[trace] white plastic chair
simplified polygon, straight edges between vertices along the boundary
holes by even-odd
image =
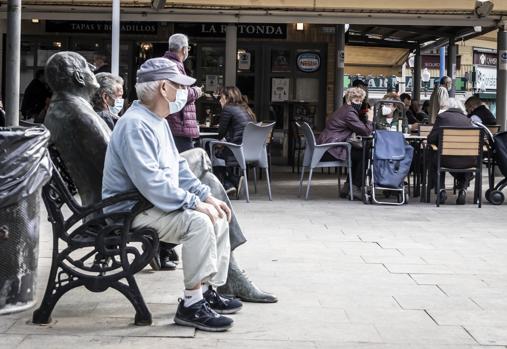
[[[347,142],[336,142],[317,145],[314,134],[310,126],[305,122],[295,124],[301,129],[306,140],[306,145],[301,172],[298,197],[301,197],[302,185],[304,177],[305,167],[309,167],[309,174],[305,196],[305,200],[308,200],[312,176],[314,168],[325,168],[346,167],[348,172],[349,186],[350,200],[353,200],[351,161],[351,144]],[[339,147],[345,147],[347,155],[347,160],[343,161],[338,159],[334,161],[321,161],[324,154],[330,149]],[[340,190],[340,177],[338,174],[338,185]]]
[[[248,123],[244,129],[242,145],[214,140],[210,140],[209,143],[212,165],[215,166],[226,166],[225,160],[216,157],[214,149],[217,145],[221,145],[231,150],[237,162],[243,173],[244,179],[244,186],[246,197],[246,201],[249,202],[249,195],[247,175],[248,166],[253,167],[254,185],[256,191],[256,174],[255,167],[265,169],[269,200],[272,200],[269,172],[269,164],[267,150],[267,144],[268,138],[275,124],[273,123],[261,125],[253,123]]]

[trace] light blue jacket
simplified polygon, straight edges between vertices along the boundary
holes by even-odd
[[[107,149],[105,161],[102,188],[102,199],[121,193],[137,189],[140,193],[156,207],[165,212],[170,212],[180,209],[194,209],[199,200],[205,201],[209,195],[210,189],[199,181],[190,170],[186,160],[179,155],[167,121],[153,113],[137,100],[118,121],[112,133],[110,142]],[[108,212],[131,208],[133,203],[118,204]]]

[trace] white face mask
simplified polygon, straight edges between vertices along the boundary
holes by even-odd
[[[178,112],[184,108],[187,102],[188,94],[188,90],[186,89],[178,89],[176,93],[176,98],[174,102],[168,101],[169,106],[170,114],[173,114]]]
[[[124,104],[124,99],[122,98],[116,98],[113,106],[110,106],[108,105],[109,110],[112,114],[117,115],[120,113],[123,108]]]
[[[391,114],[392,110],[391,108],[385,105],[383,105],[382,108],[382,115],[385,116]]]

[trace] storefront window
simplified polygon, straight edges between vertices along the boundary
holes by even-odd
[[[276,73],[279,72],[289,72],[291,71],[290,64],[290,50],[284,50],[272,49],[271,52],[271,71]]]
[[[318,102],[319,98],[319,79],[315,78],[296,78],[296,101],[313,102]]]
[[[199,61],[199,82],[203,84],[206,92],[214,93],[218,93],[223,84],[223,80],[225,59],[225,48],[222,46],[200,46]]]

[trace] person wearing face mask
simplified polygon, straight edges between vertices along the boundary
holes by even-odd
[[[386,103],[381,105],[381,107],[378,112],[381,115],[377,115],[376,124],[375,122],[376,129],[383,130],[388,130],[402,132],[406,128],[400,114],[402,113],[395,107],[397,106],[392,103]],[[399,101],[400,100],[396,93],[387,93],[383,98],[384,100]]]
[[[102,192],[103,199],[136,189],[154,206],[140,214],[133,220],[132,227],[149,227],[158,232],[161,242],[182,244],[184,290],[174,318],[175,324],[192,327],[207,331],[224,331],[232,327],[233,319],[219,314],[234,314],[243,307],[239,300],[222,297],[217,288],[226,284],[233,245],[231,238],[230,224],[233,213],[226,203],[213,196],[210,186],[204,184],[191,172],[188,161],[179,154],[165,116],[172,113],[178,90],[183,86],[191,86],[196,80],[179,73],[174,63],[164,58],[154,58],[144,62],[137,73],[136,89],[138,98],[118,122],[111,136],[105,159]],[[108,208],[108,212],[122,211],[132,204],[122,203]],[[205,153],[198,148],[190,151]]]
[[[194,148],[193,139],[199,138],[199,129],[196,114],[195,101],[203,95],[201,88],[196,86],[193,87],[187,86],[177,91],[176,99],[173,103],[173,108],[171,114],[166,118],[170,126],[177,148],[180,153],[188,150]],[[178,33],[171,35],[168,41],[168,51],[163,56],[176,64],[181,75],[187,75],[183,63],[188,58],[190,47],[188,41],[188,37],[183,34]]]
[[[108,73],[100,73],[95,76],[100,86],[92,99],[92,105],[97,113],[106,123],[111,130],[113,130],[114,126],[119,118],[119,113],[122,111],[124,103],[123,94],[123,80],[121,77]]]
[[[366,136],[371,135],[373,128],[372,122],[373,114],[367,114],[368,119],[364,121],[360,119],[359,113],[362,107],[362,103],[365,98],[366,94],[364,90],[360,88],[349,88],[345,94],[345,103],[328,118],[325,128],[319,136],[318,141],[319,144],[338,142],[346,142],[354,133],[358,136]],[[361,194],[362,176],[361,170],[362,166],[362,149],[353,147],[351,152],[352,168],[353,196],[361,201],[362,198]],[[324,161],[347,160],[347,150],[343,147],[337,147],[331,149],[325,153],[322,159]],[[345,185],[345,190],[340,194],[344,197],[348,195],[348,190],[349,186]]]

